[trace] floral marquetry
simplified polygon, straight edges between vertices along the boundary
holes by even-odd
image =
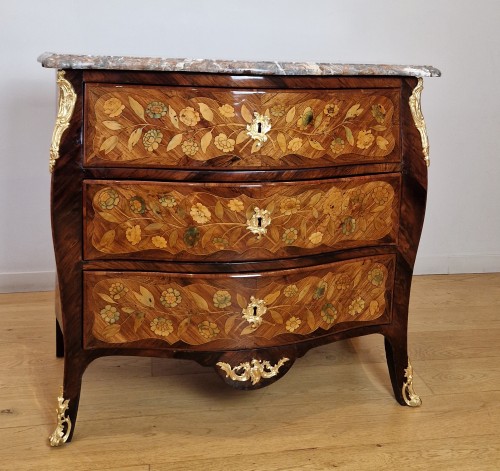
[[[305,269],[293,275],[278,272],[249,276],[245,283],[228,275],[221,276],[148,273],[119,273],[85,272],[86,290],[89,294],[85,311],[87,326],[86,341],[90,346],[95,339],[106,343],[117,344],[147,339],[159,339],[170,345],[178,344],[199,345],[214,341],[222,342],[226,347],[251,346],[254,342],[271,345],[277,336],[293,334],[297,336],[321,335],[347,322],[385,322],[390,300],[394,273],[394,256],[386,255],[334,263],[325,266]],[[123,286],[119,299],[112,299],[106,294],[115,290],[117,286]],[[378,284],[373,283],[375,270]]]
[[[175,255],[180,258],[215,257],[220,253],[229,251],[233,253],[232,257],[242,259],[250,258],[265,259],[276,255],[291,256],[301,251],[305,253],[319,253],[325,246],[329,249],[362,246],[368,244],[393,243],[396,237],[399,195],[399,178],[388,175],[381,177],[359,177],[348,180],[340,179],[321,182],[303,182],[298,184],[276,183],[265,187],[223,184],[217,185],[163,183],[87,182],[87,235],[86,258],[97,258],[108,255],[141,253],[141,257],[156,259],[160,251],[164,257]]]
[[[394,90],[329,90],[301,92],[293,91],[266,91],[193,89],[162,87],[153,88],[129,86],[111,86],[91,84],[87,87],[86,108],[90,123],[87,129],[87,145],[85,155],[87,165],[142,166],[160,167],[167,166],[197,167],[209,165],[215,167],[299,167],[322,166],[351,163],[384,162],[399,162],[399,93]],[[228,153],[234,157],[228,160]]]

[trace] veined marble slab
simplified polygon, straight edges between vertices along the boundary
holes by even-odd
[[[439,77],[442,72],[431,66],[372,64],[351,64],[300,62],[243,61],[196,59],[181,59],[150,57],[109,56],[57,54],[46,52],[37,58],[43,67],[61,69],[98,69],[121,70],[155,71],[191,72],[245,75],[311,75],[315,76],[354,75],[411,76],[418,77]]]

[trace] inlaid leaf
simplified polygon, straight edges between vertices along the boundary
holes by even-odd
[[[154,232],[158,230],[162,229],[163,225],[162,223],[152,223],[148,225],[143,229],[147,232]]]
[[[314,315],[310,309],[307,309],[307,323],[311,330],[313,330],[314,329],[316,324]]]
[[[143,323],[145,318],[145,313],[141,311],[138,311],[135,316],[134,321],[134,327],[133,325],[134,333],[135,331],[136,333]]]
[[[298,301],[301,301],[307,293],[310,287],[310,285],[306,285],[300,292],[298,296]]]
[[[206,151],[212,140],[213,136],[211,131],[206,132],[201,139],[201,148],[203,153],[206,153]]]
[[[240,335],[248,335],[256,331],[258,327],[259,326],[256,326],[250,325],[246,327],[241,331]]]
[[[370,313],[373,317],[374,316],[379,313],[379,305],[378,301],[374,300],[373,299],[370,303],[369,307]]]
[[[213,112],[205,103],[200,103],[202,102],[198,103],[200,110],[201,113],[204,119],[210,122],[212,122],[214,117]]]
[[[303,219],[300,226],[300,233],[302,238],[305,239],[307,235],[307,223],[306,219]]]
[[[319,192],[321,193],[316,193],[315,195],[311,197],[309,206],[313,206],[316,205],[320,200],[323,195],[323,193]]]
[[[201,244],[202,248],[205,248],[207,244],[211,242],[213,234],[217,228],[217,226],[213,226],[207,230],[206,231],[201,239]]]
[[[237,302],[239,306],[239,307],[243,309],[247,307],[247,302],[245,298],[240,294],[238,292],[237,297]]]
[[[381,205],[373,207],[370,211],[372,213],[376,213],[381,212],[387,209],[387,207],[384,203],[384,205]]]
[[[380,131],[378,132],[384,131],[388,128],[387,127],[382,125],[375,125],[370,128],[376,131]]]
[[[345,126],[344,127],[346,135],[346,138],[348,142],[351,146],[354,146],[354,139],[352,131],[349,127]]]
[[[116,301],[112,299],[109,295],[102,293],[97,293],[101,298],[107,302],[112,304],[116,304]]]
[[[118,136],[112,136],[108,138],[101,144],[101,145],[99,149],[100,151],[104,151],[105,154],[107,154],[113,150],[116,146],[118,142]]]
[[[143,120],[145,120],[145,118],[144,109],[142,105],[129,95],[129,102],[132,109],[136,114],[137,116]]]
[[[102,333],[104,337],[109,338],[110,338],[119,333],[121,329],[120,325],[115,323],[107,326],[103,329]]]
[[[209,307],[207,301],[201,296],[197,293],[193,291],[190,291],[189,295],[191,298],[200,309],[207,311],[209,311]]]
[[[151,292],[144,287],[140,285],[140,293],[134,292],[133,293],[137,300],[142,304],[148,307],[154,307],[154,298]]]
[[[285,153],[287,148],[287,145],[286,138],[284,134],[280,132],[277,136],[277,142],[282,152]]]
[[[220,201],[217,201],[216,205],[215,206],[215,212],[216,216],[220,219],[223,219],[224,215],[224,210],[223,206]]]
[[[360,269],[356,275],[353,281],[353,286],[357,286],[360,281],[362,276],[363,276],[363,273]]]
[[[101,123],[105,126],[105,127],[111,130],[119,130],[123,128],[123,126],[119,123],[116,121],[112,121],[106,120]]]
[[[184,319],[180,322],[178,329],[177,334],[179,337],[183,335],[187,330],[191,321],[189,317]]]
[[[269,310],[270,314],[275,323],[279,324],[283,324],[284,321],[282,316],[278,311],[274,310]]]
[[[252,146],[251,151],[252,154],[256,152],[261,148],[261,144],[260,141],[255,141]]]
[[[173,150],[175,148],[179,145],[182,141],[183,134],[182,133],[174,135],[167,146],[167,151]]]
[[[270,112],[269,108],[267,108],[264,113],[264,115],[270,118]]]
[[[325,150],[324,148],[317,140],[310,138],[309,140],[309,144],[316,150]]]
[[[361,231],[366,231],[367,229],[367,223],[366,218],[362,217],[356,219],[358,227]]]
[[[276,226],[272,226],[270,232],[271,239],[275,242],[278,242],[280,239],[280,234],[278,229]]]
[[[315,129],[319,127],[323,119],[323,113],[319,113],[317,117],[315,119],[314,127]]]
[[[115,230],[110,230],[106,232],[105,232],[101,238],[99,245],[101,247],[105,247],[109,245],[114,241],[115,237]]]
[[[388,147],[389,141],[388,140],[381,136],[377,136],[376,141],[377,146],[382,150],[387,150],[387,145]]]
[[[365,110],[361,108],[360,109],[360,104],[358,103],[350,107],[346,114],[345,119],[353,118],[358,116]]]
[[[251,113],[245,105],[243,104],[241,108],[241,114],[244,120],[248,123],[252,123],[253,119],[253,117]]]
[[[169,105],[168,112],[170,120],[174,126],[175,127],[178,129],[179,129],[179,122],[177,114],[175,110]]]
[[[315,207],[314,209],[313,207],[312,212],[313,217],[317,219],[318,217],[319,219],[319,213],[317,209]]]
[[[296,111],[296,107],[294,106],[288,111],[286,117],[286,121],[287,123],[291,123],[293,120],[295,116]]]
[[[138,143],[141,137],[143,131],[142,127],[134,130],[131,134],[128,140],[128,150],[131,151],[134,146]]]
[[[249,131],[243,130],[239,132],[236,139],[236,144],[239,144],[243,142],[249,138],[249,135],[246,133]]]
[[[102,211],[98,212],[98,213],[101,218],[109,222],[113,222],[117,223],[120,222],[120,219],[115,215],[111,212],[107,212]]]
[[[387,226],[385,222],[382,218],[378,217],[374,219],[373,223],[376,230],[379,231],[387,230]]]
[[[227,336],[234,326],[234,324],[236,320],[239,316],[235,315],[231,316],[226,320],[224,327],[224,331]]]
[[[121,308],[122,311],[126,313],[130,314],[135,312],[135,309],[130,307],[125,307]]]
[[[277,300],[281,292],[280,290],[277,291],[272,293],[265,296],[263,300],[264,300],[267,305],[271,304]]]
[[[170,247],[174,247],[177,241],[178,237],[178,232],[179,231],[175,230],[170,233],[168,241]]]

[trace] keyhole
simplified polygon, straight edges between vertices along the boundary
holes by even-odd
[[[257,125],[257,129],[258,133],[261,133],[262,131],[262,126],[261,122],[258,122]]]
[[[262,227],[262,217],[258,217],[257,219],[257,223],[258,227]]]
[[[257,316],[257,307],[255,306],[253,306],[253,316]]]

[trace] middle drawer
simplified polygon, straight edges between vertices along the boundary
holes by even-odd
[[[316,254],[340,249],[396,243],[398,234],[400,174],[385,174],[316,181],[286,182],[259,184],[183,183],[131,181],[85,181],[84,258],[88,260],[111,258],[115,259],[229,261],[266,260]]]

